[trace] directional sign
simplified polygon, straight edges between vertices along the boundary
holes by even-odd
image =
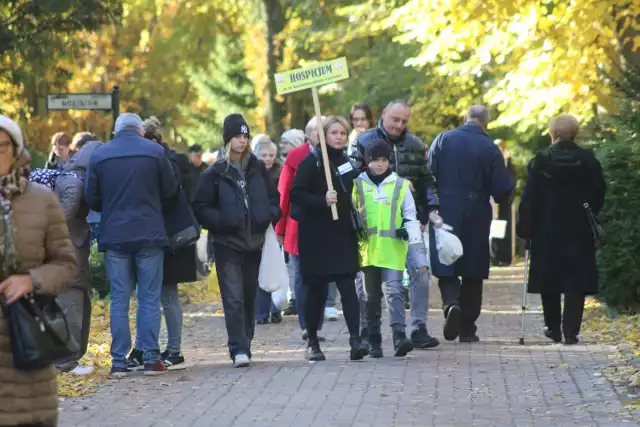
[[[349,78],[349,75],[346,58],[344,57],[330,61],[318,63],[314,66],[282,72],[275,75],[276,88],[279,95],[282,95],[328,84]]]
[[[71,109],[80,110],[112,110],[112,93],[93,93],[81,94],[77,93],[75,94],[48,94],[47,105],[48,110],[67,110]]]

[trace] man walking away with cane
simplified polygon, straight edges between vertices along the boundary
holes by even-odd
[[[498,204],[507,203],[513,192],[515,184],[506,167],[502,153],[485,131],[490,120],[486,107],[478,105],[470,108],[463,126],[440,134],[431,145],[428,157],[431,170],[436,178],[440,200],[440,214],[463,244],[464,256],[451,266],[446,266],[440,263],[437,250],[430,251],[433,274],[438,278],[443,301],[445,320],[443,335],[446,340],[452,341],[459,337],[460,342],[478,342],[476,322],[481,312],[483,280],[488,278],[490,262],[489,235],[492,218],[491,195]],[[430,247],[435,248],[435,233],[431,229],[430,238]]]

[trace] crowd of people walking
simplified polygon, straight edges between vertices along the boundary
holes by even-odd
[[[250,126],[241,114],[230,114],[223,122],[222,147],[207,165],[201,145],[191,145],[185,155],[175,152],[164,142],[160,120],[123,112],[116,120],[113,139],[105,144],[89,133],[53,135],[51,153],[44,168],[32,169],[20,126],[0,114],[0,301],[4,310],[19,301],[57,295],[78,350],[52,361],[48,367],[25,371],[16,366],[8,316],[0,316],[0,425],[49,427],[57,425],[55,371],[89,372],[78,364],[87,349],[91,314],[89,253],[93,239],[104,254],[110,289],[112,377],[123,378],[138,369],[151,376],[186,367],[182,349],[182,310],[178,293],[179,284],[198,280],[199,263],[195,243],[206,229],[210,260],[215,264],[222,300],[230,360],[238,368],[250,366],[256,325],[281,323],[284,315],[297,315],[308,361],[326,360],[321,346],[323,321],[338,319],[337,291],[348,330],[351,360],[383,357],[382,308],[386,304],[394,357],[403,357],[415,349],[434,349],[441,344],[428,328],[429,289],[434,275],[441,290],[445,340],[472,344],[480,340],[477,323],[482,307],[483,281],[488,278],[492,253],[504,265],[514,254],[491,246],[490,227],[495,215],[491,203],[511,209],[516,184],[503,147],[489,136],[490,113],[483,105],[469,108],[462,126],[439,135],[429,147],[407,129],[412,110],[407,102],[394,99],[383,108],[377,124],[370,106],[354,104],[347,118],[333,116],[311,119],[304,130],[288,129],[275,144],[268,135],[252,136]],[[575,118],[564,114],[550,121],[551,146],[531,159],[515,230],[532,252],[529,292],[542,294],[546,336],[555,342],[578,343],[585,296],[598,292],[595,252],[598,237],[592,223],[604,203],[605,186],[600,165],[593,152],[578,146],[579,123]],[[274,305],[271,294],[258,287],[265,233],[275,232],[290,271],[288,308]],[[464,255],[450,266],[441,260],[436,234],[445,224],[462,244]],[[132,340],[129,322],[130,300],[136,292],[136,337]],[[163,314],[167,330],[167,347],[160,349],[159,334]],[[561,294],[565,294],[564,314],[561,310]]]

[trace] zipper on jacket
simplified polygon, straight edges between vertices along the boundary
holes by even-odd
[[[397,145],[395,144],[393,144],[394,149],[395,167],[396,167],[395,172],[398,173],[399,171],[399,166],[397,150]]]

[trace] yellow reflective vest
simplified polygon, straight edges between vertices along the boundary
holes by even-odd
[[[396,230],[403,226],[402,204],[410,186],[408,181],[399,177],[394,173],[387,178],[377,187],[364,172],[354,181],[353,197],[356,207],[361,214],[363,223],[366,230],[366,239],[359,242],[361,267],[371,266],[403,271],[405,267],[408,250],[408,241],[396,238]]]

